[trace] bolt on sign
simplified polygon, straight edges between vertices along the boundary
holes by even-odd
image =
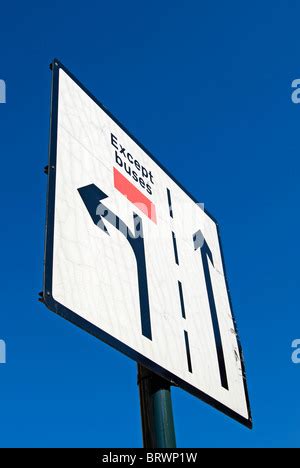
[[[252,427],[247,391],[243,359],[228,292],[217,223],[147,150],[80,83],[59,61],[52,62],[52,99],[48,186],[44,287],[43,296],[47,307],[173,383],[181,387],[247,426]]]

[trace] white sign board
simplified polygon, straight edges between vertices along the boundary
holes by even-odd
[[[53,77],[45,272],[44,299],[49,308],[161,375],[251,428],[251,420],[242,357],[227,289],[217,224],[170,175],[58,61],[52,63]]]

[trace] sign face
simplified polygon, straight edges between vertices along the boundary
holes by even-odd
[[[66,69],[62,64],[55,60],[53,64],[50,158],[48,169],[49,184],[48,191],[44,301],[49,308],[172,382],[178,385],[249,427],[251,422],[242,355],[228,294],[217,224],[149,153]]]

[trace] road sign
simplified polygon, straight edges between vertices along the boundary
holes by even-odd
[[[48,188],[44,300],[49,308],[173,383],[178,385],[251,428],[251,418],[246,386],[243,359],[230,304],[217,225],[215,221],[169,173],[78,81],[62,64],[54,59],[53,65],[50,156],[48,170],[49,183]]]

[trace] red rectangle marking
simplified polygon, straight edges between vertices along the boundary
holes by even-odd
[[[125,177],[114,167],[113,169],[114,181],[114,187],[120,192],[131,202],[145,214],[154,222],[157,223],[156,214],[156,210],[155,206],[152,201],[148,198],[139,190]]]

